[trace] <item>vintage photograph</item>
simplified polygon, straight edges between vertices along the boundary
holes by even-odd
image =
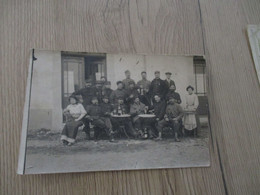
[[[208,143],[210,133],[207,88],[206,59],[202,56],[181,56],[159,55],[96,53],[37,50],[32,49],[31,54],[27,87],[18,171],[19,174],[31,174],[54,173],[120,170],[195,167],[210,166]]]

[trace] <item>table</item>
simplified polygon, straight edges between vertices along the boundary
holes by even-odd
[[[129,114],[116,115],[112,114],[111,117],[116,119],[120,119],[119,121],[116,122],[119,122],[119,127],[127,138],[130,139],[130,137],[127,132],[125,127],[125,123],[123,124],[122,125],[123,121],[121,119],[125,119],[129,118],[132,116]]]

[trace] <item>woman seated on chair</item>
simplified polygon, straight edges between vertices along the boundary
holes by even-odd
[[[78,129],[83,124],[82,120],[85,115],[86,115],[86,111],[81,103],[79,103],[77,97],[75,96],[70,96],[69,99],[70,104],[67,107],[63,112],[66,118],[66,123],[63,129],[61,137],[62,142],[66,145],[71,145],[76,142],[75,141],[77,135]]]
[[[186,100],[186,106],[184,110],[185,110],[184,123],[185,132],[188,136],[196,131],[199,124],[199,121],[197,116],[196,111],[199,105],[198,99],[197,95],[193,93],[194,89],[192,86],[188,86],[186,89],[186,91],[189,93],[185,96]]]

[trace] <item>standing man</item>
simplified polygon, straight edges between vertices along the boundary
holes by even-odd
[[[92,97],[95,97],[97,95],[97,91],[96,87],[92,85],[92,81],[93,80],[89,79],[85,81],[85,87],[82,88],[72,94],[73,95],[81,95],[83,100],[83,103],[82,103],[85,109],[87,108],[87,106],[91,104]]]
[[[164,82],[161,78],[160,80],[160,73],[159,71],[155,71],[155,77],[151,83],[150,90],[149,88],[149,93],[150,97],[154,97],[154,96],[159,94],[163,100],[165,99],[165,95],[166,95],[168,88],[167,90],[167,86],[165,82],[165,80]]]
[[[169,100],[170,97],[174,97],[174,99],[176,99],[178,104],[181,104],[182,101],[181,100],[180,94],[174,91],[176,91],[176,86],[175,85],[171,85],[169,88],[168,93],[166,95],[166,100]]]
[[[104,84],[103,88],[102,89],[102,98],[105,96],[110,97],[113,91],[111,88],[111,82],[110,81],[106,81]]]
[[[165,73],[166,77],[165,82],[168,88],[168,90],[170,86],[173,85],[175,86],[175,83],[171,78],[172,73],[171,72],[167,72]]]
[[[131,74],[129,70],[126,70],[125,73],[126,79],[125,79],[122,81],[124,85],[124,89],[128,89],[129,88],[129,84],[130,82],[134,82],[134,83],[136,82],[132,79],[131,78]]]
[[[123,88],[123,86],[124,86],[122,81],[117,81],[117,89],[112,92],[110,96],[110,100],[111,104],[116,104],[118,99],[121,98],[125,101],[126,97],[126,92]]]
[[[140,99],[140,101],[146,105],[146,106],[150,107],[151,105],[151,99],[150,99],[148,94],[150,86],[151,86],[151,82],[147,80],[147,73],[145,71],[141,72],[141,74],[142,80],[138,81],[137,84],[138,91]]]

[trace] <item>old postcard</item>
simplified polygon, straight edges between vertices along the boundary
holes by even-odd
[[[260,84],[260,26],[258,25],[249,25],[247,29],[248,35],[253,57],[256,71],[258,78]]]
[[[122,170],[173,168],[210,166],[208,143],[210,130],[208,112],[206,62],[203,56],[185,56],[97,53],[33,50],[31,54],[26,95],[18,170],[18,174],[32,174]]]

